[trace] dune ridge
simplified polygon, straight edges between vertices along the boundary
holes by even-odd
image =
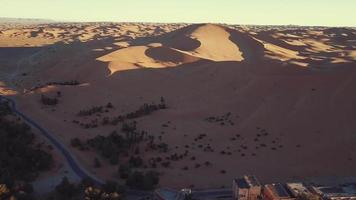
[[[71,147],[71,139],[77,137],[84,141],[99,135],[107,136],[114,131],[122,135],[121,123],[114,125],[103,121],[134,111],[146,104],[158,103],[163,96],[168,108],[135,119],[138,129],[146,131],[160,141],[168,144],[168,153],[145,151],[145,146],[140,147],[140,156],[146,164],[159,157],[166,162],[166,157],[183,154],[187,151],[188,156],[176,161],[169,160],[171,166],[166,168],[158,164],[155,169],[161,173],[161,185],[176,188],[183,188],[193,184],[200,188],[220,187],[231,182],[231,178],[245,174],[255,174],[264,182],[282,181],[325,176],[355,176],[356,160],[355,132],[356,128],[355,92],[356,78],[356,30],[351,28],[243,26],[206,24],[72,24],[10,28],[2,28],[0,38],[0,84],[1,92],[15,98],[21,110],[56,135],[79,159],[83,166],[103,179],[117,178],[117,166],[113,166],[93,150],[83,151]],[[107,104],[112,103],[112,109],[88,116],[77,116],[80,111]],[[52,107],[41,104],[41,94],[56,99],[60,93],[58,105]],[[102,168],[94,168],[93,157],[99,157]],[[52,82],[67,83],[75,80],[79,84],[47,84]],[[35,30],[34,36],[27,34]],[[118,161],[124,163],[128,157]],[[53,32],[50,36],[44,32]],[[97,127],[88,126],[96,123]],[[206,166],[207,160],[212,165]],[[11,42],[18,39],[17,43]]]

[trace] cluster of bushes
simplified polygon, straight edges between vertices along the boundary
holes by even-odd
[[[162,109],[166,109],[167,107],[165,101],[163,97],[161,97],[160,103],[158,105],[154,103],[148,104],[147,103],[143,105],[137,110],[133,112],[128,113],[125,117],[128,119],[133,119],[138,118],[143,116],[148,115],[154,112],[155,111]]]
[[[139,171],[135,171],[131,173],[126,181],[126,185],[130,187],[131,188],[142,190],[153,190],[155,187],[159,182],[159,175],[157,172],[153,171],[149,171],[145,173]]]
[[[120,122],[123,122],[128,119],[133,119],[141,117],[147,115],[151,114],[156,111],[167,108],[165,101],[165,100],[162,96],[159,104],[154,103],[148,104],[146,103],[141,106],[136,110],[123,115],[119,115],[115,117],[111,118],[107,117],[103,117],[101,121],[101,125],[105,126],[106,125],[116,125]],[[90,116],[94,114],[108,112],[108,108],[113,108],[113,104],[109,103],[104,107],[105,106],[94,106],[90,109],[84,110],[79,111],[77,115],[80,116]],[[92,120],[91,122],[87,123],[81,123],[75,120],[72,122],[78,124],[84,128],[94,128],[98,127],[100,123],[96,120]]]
[[[94,106],[89,109],[85,110],[83,110],[79,111],[77,115],[80,116],[90,116],[94,114],[106,112],[108,112],[107,108],[108,109],[114,108],[113,107],[113,106],[110,102],[105,106]]]
[[[145,173],[135,170],[134,171],[130,165],[121,165],[118,170],[118,171],[120,178],[125,179],[126,181],[126,185],[131,188],[135,189],[144,190],[151,190],[155,188],[155,187],[159,182],[159,173],[154,171],[149,171]]]
[[[32,185],[28,183],[35,179],[41,171],[45,171],[51,168],[53,161],[52,156],[40,148],[43,145],[34,145],[34,141],[35,137],[29,126],[24,123],[19,122],[19,118],[14,118],[15,114],[11,110],[7,102],[0,102],[0,199],[24,199],[29,200],[34,199],[31,195],[33,191]]]
[[[94,184],[88,179],[84,179],[80,184],[76,184],[70,183],[67,178],[63,178],[61,184],[57,185],[54,191],[50,195],[47,199],[54,200],[64,200],[62,199],[71,200],[83,199],[90,200],[120,200],[124,198],[125,194],[125,188],[117,183],[112,181],[109,181],[101,187],[94,186]]]
[[[100,135],[86,141],[85,143],[81,142],[79,138],[74,138],[70,141],[72,146],[81,150],[85,150],[91,148],[96,150],[99,154],[105,158],[110,160],[110,163],[114,165],[118,163],[118,159],[121,154],[126,154],[130,149],[144,140],[149,140],[147,133],[143,131],[139,132],[136,128],[136,121],[131,123],[123,123],[121,130],[126,134],[121,135],[114,131],[108,136],[102,136]],[[139,150],[137,146],[135,152],[136,150],[138,154]]]
[[[49,82],[43,85],[39,85],[30,89],[30,91],[33,91],[38,89],[41,88],[48,86],[54,85],[58,85],[67,86],[65,85],[71,86],[75,86],[80,84],[80,82],[76,80],[70,80],[72,81],[56,82]]]
[[[113,163],[117,163],[115,161],[122,153],[127,152],[127,151],[129,147],[129,143],[128,138],[125,138],[115,132],[113,132],[107,137],[101,136],[97,136],[94,138],[88,140],[87,143],[89,146],[99,152],[101,156],[102,156],[113,161]]]
[[[0,183],[0,199],[3,200],[35,200],[35,199],[32,194],[33,194],[33,187],[31,184],[27,183],[20,183],[11,185],[3,184]]]
[[[232,112],[229,112],[221,116],[212,116],[205,119],[205,121],[212,123],[218,123],[223,126],[223,125],[228,124],[232,126],[234,125],[234,123],[231,119],[232,114],[230,113]]]
[[[240,148],[237,149],[237,151],[242,157],[246,157],[249,155],[253,156],[253,157],[257,156],[257,151],[261,149],[266,149],[268,148],[273,151],[277,151],[280,149],[284,148],[284,144],[283,146],[281,139],[279,137],[271,138],[272,134],[270,134],[267,130],[260,127],[256,127],[257,131],[258,131],[255,136],[255,137],[251,139],[255,146],[250,146],[243,144],[240,145]],[[236,136],[230,138],[231,141],[242,141],[246,139],[239,134],[234,135]],[[221,151],[220,153],[223,154],[230,155],[233,153],[230,151]],[[256,152],[248,153],[245,151],[252,151],[250,150],[255,148]],[[301,148],[300,144],[296,144],[296,148]],[[263,142],[265,141],[266,143]]]
[[[57,82],[49,82],[45,85],[63,85],[61,86],[69,85],[73,86],[81,84],[80,83],[80,82],[76,80],[70,80],[72,81]]]
[[[80,141],[78,138],[74,138],[70,141],[72,146],[83,150],[88,149],[95,149],[103,158],[108,159],[111,164],[114,165],[118,164],[120,156],[129,157],[120,166],[118,171],[121,178],[126,179],[127,186],[137,189],[150,190],[154,188],[159,183],[159,174],[151,171],[146,173],[143,173],[132,169],[147,168],[143,159],[139,156],[140,152],[140,142],[147,142],[147,147],[157,151],[166,152],[168,151],[168,145],[162,142],[157,144],[154,143],[155,138],[144,131],[137,131],[137,123],[134,121],[130,123],[123,123],[121,129],[124,134],[119,134],[115,131],[107,136],[97,136],[84,142]],[[98,158],[94,158],[94,167],[99,168],[101,164]],[[168,164],[162,164],[168,167],[170,163]]]
[[[71,145],[82,150],[93,149],[97,151],[103,158],[108,159],[111,164],[115,165],[119,163],[119,158],[124,157],[129,157],[129,159],[120,159],[120,163],[119,173],[120,177],[128,180],[127,182],[128,186],[136,188],[150,188],[145,185],[140,185],[134,184],[136,179],[145,179],[145,175],[140,176],[132,175],[135,171],[131,169],[139,168],[143,169],[150,168],[155,168],[159,165],[166,168],[171,167],[171,161],[178,161],[189,156],[189,151],[187,150],[182,154],[175,153],[164,158],[159,157],[150,159],[147,163],[139,156],[140,152],[140,143],[145,141],[145,152],[151,150],[163,153],[168,152],[169,148],[167,144],[163,142],[155,143],[155,137],[144,131],[137,131],[137,122],[133,121],[129,123],[125,121],[122,125],[121,130],[124,134],[119,134],[115,131],[107,136],[97,136],[82,143],[78,138],[72,138]],[[97,168],[101,167],[101,163],[98,158],[94,158],[93,166]],[[207,136],[205,134],[201,134],[197,138],[202,139]],[[150,183],[152,182],[144,180],[145,183]],[[136,178],[129,179],[131,176]]]
[[[200,140],[202,140],[206,137],[208,136],[205,134],[200,134],[195,138],[194,139],[195,143],[196,142]]]
[[[0,116],[4,116],[9,115],[12,113],[11,110],[10,106],[9,106],[8,102],[0,102]]]
[[[52,97],[54,98],[48,97],[42,94],[41,96],[41,100],[42,104],[52,106],[59,104],[57,103],[59,102],[57,97]]]
[[[30,181],[35,179],[39,172],[51,169],[53,160],[50,154],[41,149],[41,145],[34,146],[34,141],[35,137],[30,128],[27,124],[12,120],[8,116],[3,114],[10,112],[6,106],[1,103],[0,118],[0,183],[8,183],[19,180],[24,181]]]

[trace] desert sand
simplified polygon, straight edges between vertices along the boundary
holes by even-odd
[[[147,161],[151,158],[189,151],[189,156],[173,163],[170,168],[156,168],[162,175],[160,185],[175,188],[194,186],[198,188],[213,188],[230,185],[232,178],[246,174],[254,174],[264,182],[282,181],[327,176],[356,176],[356,63],[356,29],[348,28],[304,27],[270,27],[205,24],[142,24],[89,23],[85,24],[61,24],[33,25],[16,27],[2,26],[0,30],[0,92],[16,99],[20,109],[56,135],[62,142],[66,144],[85,167],[102,179],[117,179],[117,166],[112,166],[93,151],[80,151],[70,146],[70,140],[75,137],[85,140],[100,135],[108,135],[114,130],[120,131],[120,124],[116,126],[109,125],[86,129],[71,121],[76,120],[85,123],[107,116],[111,117],[130,112],[145,103],[158,102],[161,96],[165,98],[168,108],[137,119],[138,129],[144,130],[157,137],[161,136],[163,141],[169,145],[168,153],[141,152],[141,156]],[[77,113],[81,110],[99,105],[106,105],[110,101],[114,106],[113,110],[100,116],[78,117]],[[58,91],[62,92],[59,104],[54,107],[45,106],[40,103],[41,94],[54,96]],[[81,84],[73,86],[46,85],[50,82],[62,82],[76,80]],[[104,165],[97,170],[93,165],[93,159],[96,155]],[[204,150],[209,145],[213,152]],[[203,165],[208,160],[212,166]],[[207,135],[196,140],[202,134]]]

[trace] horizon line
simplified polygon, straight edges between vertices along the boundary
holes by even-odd
[[[124,21],[102,20],[85,21],[77,20],[69,20],[53,19],[39,18],[33,17],[35,18],[19,17],[1,17],[0,15],[0,19],[11,19],[22,20],[45,21],[49,21],[51,22],[38,23],[41,24],[45,24],[66,23],[140,23],[161,24],[220,24],[231,25],[252,26],[289,26],[294,27],[292,26],[299,27],[326,27],[347,28],[356,28],[356,24],[355,26],[345,25],[314,25],[316,24],[311,25],[291,24],[262,24],[242,23],[220,22],[183,22],[185,21],[177,22],[163,22],[141,21]],[[5,22],[0,22],[0,24]]]

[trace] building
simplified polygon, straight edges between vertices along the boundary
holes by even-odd
[[[275,184],[271,184],[265,185],[263,189],[263,193],[264,199],[269,200],[294,200],[296,199],[290,191],[283,185],[279,183]]]
[[[236,179],[233,180],[232,188],[233,192],[233,196],[235,200],[258,200],[261,195],[262,186],[256,178],[257,177],[251,176],[244,176],[244,177]]]
[[[287,183],[286,186],[287,188],[294,197],[307,196],[312,195],[312,194],[308,188],[302,183]]]
[[[313,191],[319,195],[324,199],[333,200],[346,200],[356,199],[356,185],[352,184],[351,185],[347,185],[336,187],[312,187]]]

